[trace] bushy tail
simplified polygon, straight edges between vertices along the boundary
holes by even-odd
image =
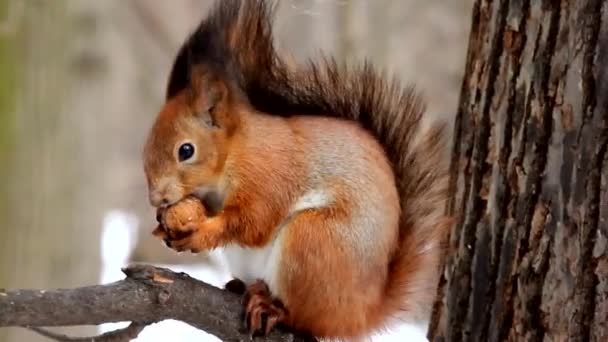
[[[386,302],[382,303],[380,316],[404,316],[425,320],[431,308],[438,271],[440,240],[450,222],[443,216],[447,194],[447,180],[446,129],[444,124],[423,122],[424,104],[412,87],[402,87],[396,79],[388,79],[367,62],[357,67],[349,68],[326,57],[298,66],[289,63],[275,51],[271,24],[275,5],[263,0],[223,0],[218,2],[209,17],[203,21],[182,47],[174,65],[167,92],[168,98],[187,85],[190,68],[199,63],[213,65],[232,81],[256,109],[272,115],[287,116],[304,113],[311,115],[332,116],[357,121],[379,140],[392,164],[401,201],[400,246],[393,259],[386,288]]]

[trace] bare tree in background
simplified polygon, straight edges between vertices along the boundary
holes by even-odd
[[[551,1],[532,0],[491,1],[477,0],[474,5],[472,30],[458,114],[456,118],[452,176],[453,196],[448,210],[461,218],[451,233],[450,246],[430,334],[433,341],[608,341],[608,104],[608,0]]]
[[[74,139],[73,133],[83,128],[78,117],[84,115],[66,99],[85,96],[90,88],[74,88],[72,81],[80,79],[81,73],[66,73],[68,69],[76,67],[71,63],[72,56],[67,43],[74,37],[66,2],[36,2],[10,3],[6,0],[1,2],[4,8],[18,9],[11,13],[14,27],[4,32],[3,47],[13,58],[4,65],[14,77],[10,78],[14,83],[6,83],[3,91],[12,91],[17,100],[14,109],[1,114],[7,119],[6,125],[10,128],[10,150],[3,165],[3,180],[8,195],[3,202],[3,209],[8,211],[3,217],[3,227],[0,231],[0,283],[2,287],[45,286],[74,286],[87,282],[98,282],[99,260],[98,243],[92,244],[84,241],[98,241],[97,225],[82,219],[81,211],[86,209],[82,204],[78,186],[88,175],[83,174],[79,157],[84,151]],[[1,341],[32,341],[32,334],[23,330],[1,329],[0,336]],[[94,201],[88,200],[89,207],[94,209]]]

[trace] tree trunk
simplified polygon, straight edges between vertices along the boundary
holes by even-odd
[[[429,333],[430,341],[608,341],[608,167],[607,159],[608,132],[608,0],[551,1],[531,0],[476,0],[473,11],[473,22],[459,108],[455,124],[452,166],[452,196],[447,210],[460,218],[452,231]]]

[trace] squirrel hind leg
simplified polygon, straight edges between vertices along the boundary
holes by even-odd
[[[288,313],[281,301],[273,297],[266,283],[262,280],[258,280],[247,287],[244,295],[243,302],[245,313],[245,322],[251,336],[255,334],[260,334],[266,336],[279,324],[285,321]]]

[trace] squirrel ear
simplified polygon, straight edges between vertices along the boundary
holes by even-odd
[[[210,127],[222,127],[225,120],[221,117],[219,109],[223,107],[223,101],[225,101],[226,93],[224,85],[220,82],[208,80],[210,81],[204,83],[200,89],[197,92],[199,99],[199,104],[196,109],[196,115],[202,120],[204,124]]]
[[[229,130],[233,129],[235,125],[235,114],[230,110],[229,101],[229,89],[227,84],[220,77],[216,77],[210,73],[198,69],[193,72],[191,80],[194,99],[193,103],[195,108],[196,114],[202,121],[206,125],[210,127],[217,127]]]

